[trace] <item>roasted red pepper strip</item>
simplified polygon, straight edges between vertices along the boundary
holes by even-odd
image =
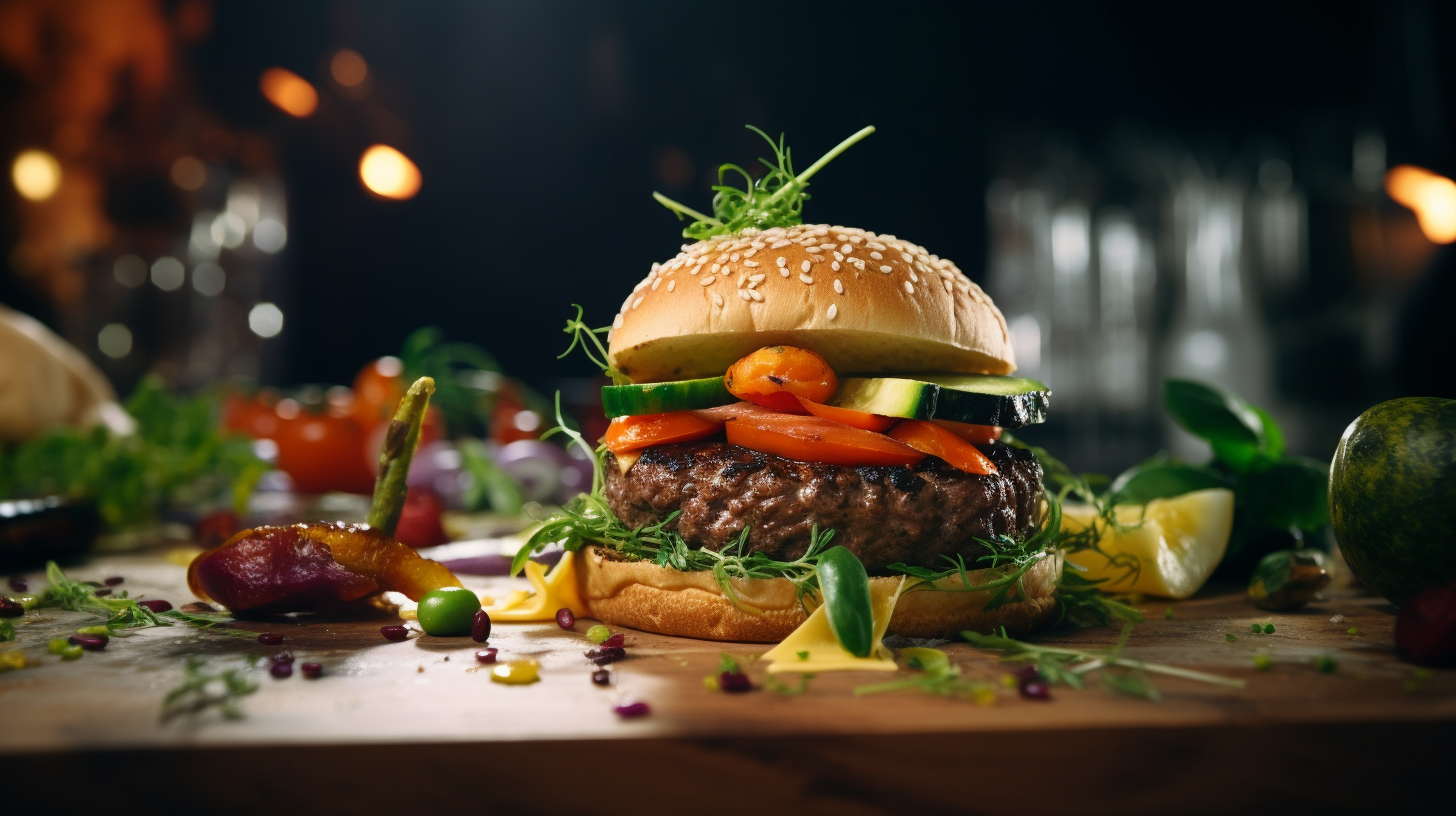
[[[930,422],[904,419],[889,431],[889,436],[921,452],[939,457],[958,469],[972,474],[987,475],[998,473],[995,465],[973,445],[948,430]]]

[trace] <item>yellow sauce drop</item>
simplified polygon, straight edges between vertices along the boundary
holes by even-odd
[[[539,672],[539,664],[536,660],[524,659],[497,665],[491,670],[491,680],[495,682],[512,685],[523,685],[536,682],[540,679]]]

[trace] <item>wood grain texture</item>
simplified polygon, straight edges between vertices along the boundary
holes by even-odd
[[[112,778],[125,797],[183,797],[176,787],[216,786],[204,801],[265,805],[269,794],[406,807],[425,777],[433,801],[502,805],[516,812],[574,811],[636,801],[644,813],[691,795],[695,812],[727,812],[742,799],[702,799],[701,780],[727,779],[766,808],[811,813],[896,813],[935,807],[987,812],[1066,810],[1065,786],[1079,785],[1078,809],[1087,812],[1153,812],[1181,800],[1180,812],[1213,812],[1251,801],[1254,794],[1301,795],[1335,810],[1380,793],[1369,784],[1385,775],[1385,796],[1399,800],[1422,789],[1456,726],[1456,675],[1439,671],[1417,692],[1402,690],[1413,671],[1392,654],[1393,610],[1380,599],[1343,592],[1292,615],[1259,613],[1236,592],[1208,592],[1186,602],[1146,604],[1147,621],[1134,632],[1128,656],[1244,678],[1243,691],[1159,678],[1160,704],[1057,686],[1052,702],[1025,701],[1002,688],[995,706],[908,693],[854,697],[853,689],[884,676],[844,674],[818,676],[802,696],[709,693],[701,685],[725,651],[750,660],[763,645],[723,644],[628,632],[629,659],[616,665],[617,684],[607,690],[590,685],[583,621],[570,633],[550,624],[497,624],[491,642],[503,658],[532,657],[542,661],[542,682],[518,688],[491,683],[467,638],[384,642],[377,629],[389,619],[244,623],[242,629],[283,632],[297,660],[324,663],[325,678],[275,680],[259,672],[262,689],[246,701],[248,718],[231,723],[211,714],[159,723],[160,698],[180,680],[185,657],[204,654],[219,664],[276,651],[253,641],[179,628],[145,630],[71,664],[47,656],[38,667],[0,674],[0,752],[8,774],[79,774],[88,779]],[[78,580],[123,575],[131,592],[186,602],[183,569],[156,556],[106,557],[69,570]],[[967,676],[996,682],[1007,668],[988,655],[954,643],[944,647]],[[51,612],[24,618],[22,643],[75,630],[82,615]],[[1113,629],[1046,634],[1042,642],[1105,647],[1116,639]],[[306,786],[288,771],[243,784],[228,776],[240,768],[293,768],[318,767]],[[602,800],[592,780],[640,778],[645,770],[652,782]],[[620,699],[642,699],[654,707],[651,716],[623,722],[609,708]],[[528,793],[564,773],[574,780],[548,805]],[[167,784],[145,785],[132,773],[159,761],[169,768]],[[1315,672],[1311,660],[1326,654],[1340,663],[1332,676]],[[357,779],[397,779],[363,796]],[[1276,634],[1250,636],[1250,623],[1271,621]],[[1268,673],[1252,667],[1257,650],[1274,659]],[[976,779],[1023,780],[1024,786],[980,785]],[[1038,792],[1049,767],[1064,781]],[[510,583],[500,578],[475,587],[497,592]],[[765,672],[749,663],[750,674],[761,684]]]

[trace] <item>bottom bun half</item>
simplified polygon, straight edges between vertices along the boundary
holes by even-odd
[[[787,579],[729,579],[744,610],[732,603],[708,571],[682,572],[643,561],[622,560],[609,551],[589,545],[581,553],[578,581],[592,617],[605,623],[665,635],[740,642],[779,642],[807,619],[793,583]],[[987,633],[1005,628],[1009,634],[1020,636],[1044,627],[1054,621],[1058,607],[1054,596],[1062,558],[1048,558],[1033,566],[1023,578],[1024,597],[1013,590],[1009,600],[994,610],[984,610],[994,591],[940,591],[921,589],[902,593],[889,626],[889,634],[917,638],[950,638],[965,630]],[[987,569],[968,572],[972,585],[993,580],[998,575]],[[961,586],[960,576],[951,576],[936,583],[942,587]],[[879,577],[871,582],[892,582],[900,578]]]

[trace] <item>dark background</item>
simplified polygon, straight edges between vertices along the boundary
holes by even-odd
[[[1446,159],[1422,132],[1407,71],[1410,27],[1451,32],[1456,10],[1445,4],[1340,3],[1038,4],[790,3],[758,6],[667,3],[222,3],[218,5],[213,37],[194,53],[203,95],[242,127],[261,128],[282,142],[290,207],[290,261],[294,308],[285,362],[266,376],[279,383],[348,381],[363,359],[395,351],[408,331],[427,322],[493,350],[515,374],[546,387],[554,373],[590,373],[583,359],[556,362],[570,302],[580,302],[602,326],[654,260],[669,258],[681,242],[678,223],[649,197],[654,189],[706,210],[710,172],[721,162],[747,163],[765,152],[744,123],[787,134],[801,168],[854,130],[871,123],[880,130],[815,178],[807,218],[901,235],[955,260],[975,279],[986,255],[984,197],[996,146],[1053,130],[1093,143],[1111,128],[1130,123],[1170,132],[1216,155],[1264,133],[1319,146],[1321,128],[1373,121],[1385,126],[1392,158]],[[364,53],[376,78],[372,98],[388,115],[323,93],[319,115],[289,121],[257,94],[258,74],[279,64],[311,79],[322,73],[323,53],[346,46]],[[359,151],[385,139],[415,159],[425,179],[419,196],[405,203],[373,199],[356,182]],[[694,171],[684,184],[663,156],[687,156]],[[1456,83],[1438,89],[1447,105]]]
[[[1262,316],[1271,328],[1275,415],[1299,428],[1302,452],[1326,457],[1345,424],[1371,403],[1403,394],[1453,395],[1445,305],[1453,301],[1453,253],[1424,241],[1410,212],[1376,191],[1355,195],[1351,183],[1351,143],[1364,131],[1383,137],[1387,167],[1407,163],[1455,175],[1448,113],[1456,101],[1455,4],[1435,2],[1207,3],[793,3],[724,5],[646,2],[271,2],[155,0],[156,16],[177,41],[174,77],[160,104],[118,96],[99,145],[131,140],[100,166],[116,238],[80,261],[88,279],[83,298],[53,299],[15,261],[0,272],[0,301],[37,315],[96,359],[124,393],[149,368],[189,388],[229,368],[186,368],[188,347],[211,322],[229,321],[220,341],[267,385],[350,383],[365,361],[399,351],[406,334],[426,324],[490,350],[509,372],[546,393],[563,386],[584,407],[593,370],[584,358],[555,359],[568,342],[560,327],[578,302],[595,325],[608,325],[630,287],[681,245],[680,222],[650,198],[654,189],[704,211],[718,163],[751,164],[766,148],[744,124],[787,135],[800,169],[865,124],[879,129],[814,178],[805,218],[896,234],[953,260],[975,280],[988,285],[988,187],[998,179],[1034,178],[1065,155],[1080,156],[1069,200],[1136,208],[1150,200],[1121,169],[1131,144],[1157,144],[1246,184],[1267,155],[1284,156],[1308,205],[1307,280],[1295,299]],[[166,180],[171,161],[203,151],[207,126],[235,134],[243,162],[281,180],[287,199],[288,245],[219,303],[153,289],[121,290],[111,276],[115,257],[175,255],[200,204]],[[0,67],[0,145],[11,153],[53,137],[35,100],[50,78]],[[407,202],[376,198],[358,181],[359,156],[377,142],[394,146],[418,163],[424,186]],[[1151,388],[1146,412],[1123,429],[1133,441],[1069,458],[1114,471],[1166,442]],[[296,120],[263,99],[258,77],[278,65],[315,84],[318,112]],[[329,58],[341,47],[356,50],[369,62],[369,93],[352,98],[329,80]],[[1371,229],[1404,236],[1415,262],[1360,264],[1358,246]],[[264,340],[247,334],[245,309],[257,300],[278,302],[288,317],[282,335]],[[1181,281],[1163,257],[1150,350],[1160,349]],[[125,360],[107,360],[96,351],[96,330],[115,320],[131,325],[137,346]],[[13,193],[0,202],[0,244],[17,247],[24,205]],[[1064,400],[1053,426],[1079,410]],[[55,21],[32,32],[43,45]]]

